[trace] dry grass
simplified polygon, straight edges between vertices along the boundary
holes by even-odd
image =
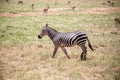
[[[9,80],[59,80],[108,80],[119,80],[120,68],[119,69],[120,63],[120,57],[119,52],[120,48],[119,46],[120,42],[119,38],[120,33],[119,28],[102,26],[98,26],[95,24],[93,24],[97,26],[91,26],[89,30],[86,25],[84,28],[80,27],[82,30],[86,31],[89,36],[90,40],[92,43],[96,51],[94,52],[90,51],[89,47],[88,50],[87,61],[81,61],[80,58],[81,49],[77,46],[71,48],[67,48],[68,52],[71,57],[70,61],[62,51],[63,50],[59,49],[55,58],[56,59],[51,58],[54,46],[53,45],[49,38],[45,37],[41,40],[40,41],[37,39],[37,35],[38,29],[34,30],[33,26],[29,26],[30,29],[23,30],[22,28],[16,28],[14,27],[19,25],[20,25],[18,22],[18,24],[13,26],[13,27],[9,27],[8,31],[4,32],[5,35],[11,33],[13,34],[11,35],[16,34],[12,40],[12,36],[8,35],[7,40],[5,37],[5,41],[2,41],[2,45],[0,49],[0,57],[1,63],[0,70],[2,74],[0,79]],[[60,28],[59,26],[63,25],[62,23],[61,25],[55,24],[59,27],[55,27],[61,30],[59,31],[65,31],[69,29],[66,27]],[[21,31],[27,35],[26,39],[21,33],[20,33]],[[84,23],[79,26],[83,26],[87,23],[82,22],[80,23]],[[13,33],[12,30],[16,30],[15,29],[20,32],[18,33],[14,31]],[[74,18],[75,23],[79,19],[75,18]],[[70,27],[69,30],[73,30],[74,27]],[[32,34],[26,33],[29,31],[35,34]],[[37,21],[37,17],[33,20]],[[77,25],[75,29],[79,29]],[[4,40],[4,36],[0,38]],[[26,26],[26,23],[21,26]],[[25,20],[21,20],[25,22],[27,21]],[[9,22],[11,23],[9,24],[15,24],[13,23]],[[4,27],[4,24],[1,25]],[[89,21],[87,21],[88,25]],[[69,20],[72,22],[74,21]],[[19,20],[19,19],[20,18],[16,19]],[[33,31],[30,30],[32,29]],[[37,32],[32,32],[35,31]]]
[[[45,16],[41,18],[41,16],[36,18],[37,17],[29,17],[29,20],[27,19],[28,17],[20,17],[11,19],[11,22],[6,22],[2,24],[2,28],[0,28],[2,30],[0,41],[1,39],[0,56],[0,61],[1,59],[0,67],[1,79],[8,80],[60,80],[110,80],[119,80],[120,68],[119,69],[120,63],[120,52],[119,54],[120,46],[120,34],[119,27],[114,27],[114,23],[112,23],[105,25],[100,26],[102,20],[104,15],[98,18],[94,18],[96,21],[96,23],[90,21],[93,19],[93,17],[98,16],[98,15],[91,16],[91,17],[86,14],[79,18],[79,15],[70,15],[73,17],[69,18],[71,17],[65,15],[61,17],[57,18],[55,17],[57,16],[49,16],[46,18]],[[71,48],[67,48],[67,50],[71,58],[70,60],[65,56],[63,52],[59,49],[55,58],[56,59],[51,58],[54,46],[53,45],[49,38],[45,37],[41,40],[38,40],[37,37],[39,27],[33,27],[34,24],[35,26],[38,19],[44,21],[42,22],[47,22],[43,19],[49,20],[47,21],[52,24],[49,25],[54,25],[53,27],[58,30],[61,31],[71,31],[74,29],[78,30],[80,29],[86,32],[89,36],[90,40],[92,43],[96,51],[94,52],[90,51],[89,47],[88,50],[87,61],[82,61],[78,58],[80,58],[81,49],[77,46]],[[106,22],[102,22],[103,24],[108,23],[111,21],[107,21],[109,15],[107,15],[106,19],[104,16],[104,18]],[[70,24],[62,23],[61,20],[65,22],[70,22]],[[74,24],[74,27],[66,27],[66,25],[70,25],[73,26]],[[50,20],[57,20],[56,24],[53,23],[55,22]],[[21,24],[26,22],[29,22],[29,27],[28,24]],[[4,18],[0,21],[5,20],[9,18]],[[88,24],[91,24],[90,28],[88,28]],[[79,19],[81,22],[81,24],[78,23]],[[19,20],[23,21],[19,23]],[[7,26],[9,25],[15,25],[13,26]],[[107,27],[112,24],[109,28]],[[16,24],[13,23],[18,23]],[[77,26],[79,25],[80,27]],[[83,27],[80,26],[85,26]]]
[[[33,3],[33,1],[31,0],[27,0],[23,2],[25,3],[22,7],[18,5],[16,5],[17,0],[12,0],[8,3],[5,3],[1,1],[0,4],[4,3],[4,6],[0,5],[0,12],[12,13],[17,15],[23,13],[25,14],[31,12],[29,13],[40,12],[37,9],[45,8],[47,3],[48,4],[52,7],[51,11],[54,8],[59,9],[63,9],[59,11],[63,12],[60,16],[52,14],[53,15],[43,16],[38,14],[38,15],[29,16],[23,15],[25,16],[1,16],[0,19],[0,80],[55,80],[120,80],[120,35],[120,26],[115,27],[114,20],[115,17],[119,17],[120,13],[115,11],[118,8],[112,8],[109,6],[103,6],[102,3],[106,1],[102,0],[93,0],[86,3],[87,2],[83,0],[79,0],[82,2],[80,2],[78,7],[78,11],[86,9],[86,11],[93,10],[90,15],[89,13],[85,14],[81,13],[77,14],[76,13],[72,14],[63,14],[69,12],[69,10],[64,10],[64,9],[68,9],[70,7],[64,3],[68,1],[61,1],[57,4],[59,5],[53,6],[53,1],[48,2],[39,0],[34,1],[36,11],[33,11],[29,10],[29,5]],[[67,50],[72,59],[67,59],[67,58],[61,49],[59,49],[54,59],[51,58],[54,46],[48,37],[44,37],[43,39],[39,40],[38,41],[37,35],[39,31],[42,27],[42,25],[46,24],[47,23],[52,27],[59,31],[66,32],[77,30],[83,31],[87,33],[95,51],[93,53],[88,47],[88,51],[87,60],[85,61],[81,61],[80,58],[81,49],[77,46],[75,46],[71,48],[67,48]],[[119,7],[119,1],[115,0],[115,7]],[[93,14],[92,13],[96,12],[96,8],[102,13]],[[109,12],[105,14],[101,14],[106,10]],[[76,1],[73,1],[72,4],[77,4]],[[29,3],[28,5],[29,1],[31,1],[30,4]],[[112,11],[113,9],[113,13],[111,13]]]
[[[38,46],[36,45],[32,45],[30,46],[22,46],[7,48],[2,49],[2,52],[5,52],[1,55],[3,55],[2,59],[6,66],[5,69],[6,74],[3,75],[6,75],[5,79],[24,79],[31,79],[40,80],[38,79],[45,80],[57,80],[61,79],[66,80],[66,79],[71,80],[80,78],[85,80],[88,79],[90,80],[95,79],[100,79],[101,77],[101,75],[94,77],[94,75],[98,75],[95,73],[100,71],[100,72],[105,70],[106,67],[102,68],[98,66],[99,67],[91,67],[86,65],[87,62],[83,61],[82,63],[79,59],[79,55],[77,53],[78,51],[73,53],[75,54],[71,56],[72,58],[73,59],[69,60],[62,54],[64,52],[58,51],[58,53],[55,59],[50,58],[52,52],[51,52],[53,47],[48,48],[49,50],[50,51],[46,51],[46,48],[48,47],[44,46],[43,48],[38,48]],[[91,74],[95,74],[93,75],[91,77]],[[67,52],[71,53],[70,51]],[[94,57],[93,55],[92,57]]]
[[[75,46],[74,48],[67,48],[69,55],[70,53],[71,58],[70,60],[68,59],[67,58],[61,50],[58,51],[56,56],[55,59],[50,58],[52,54],[53,48],[53,46],[49,45],[45,45],[41,44],[39,45],[43,45],[40,47],[37,42],[36,44],[27,45],[15,46],[8,46],[3,48],[2,47],[0,52],[1,54],[1,60],[4,64],[3,71],[4,72],[3,76],[5,80],[11,79],[12,80],[28,80],[26,79],[33,80],[103,80],[104,78],[107,79],[111,80],[115,79],[115,75],[112,75],[110,74],[117,72],[119,75],[120,69],[117,65],[119,65],[119,61],[118,61],[120,58],[119,56],[117,60],[117,57],[119,53],[117,52],[116,54],[117,49],[114,48],[110,46],[101,47],[99,46],[94,53],[89,50],[88,52],[88,56],[87,61],[80,61],[79,56],[81,51],[79,47]],[[118,79],[115,80],[119,80],[119,78],[117,74]],[[115,58],[116,60],[114,60]],[[110,53],[111,52],[113,53]]]

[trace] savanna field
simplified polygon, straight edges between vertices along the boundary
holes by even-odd
[[[0,0],[0,80],[120,80],[120,25],[119,21],[116,25],[115,17],[120,20],[120,0],[20,0],[24,3],[17,3],[20,1],[18,0]],[[57,52],[55,58],[51,58],[53,52],[54,46],[51,40],[46,36],[41,39],[38,39],[38,35],[42,28],[47,22],[51,27],[61,32],[65,32],[80,31],[85,32],[88,36],[93,47],[96,51],[91,51],[88,46],[88,43],[86,43],[87,49],[87,61],[80,61],[80,55],[82,51],[79,46],[69,47],[66,48],[71,58],[72,59],[68,59],[60,48]],[[47,9],[49,6],[49,8],[46,14],[43,9]]]

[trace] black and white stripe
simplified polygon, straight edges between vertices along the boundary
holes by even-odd
[[[86,60],[86,57],[87,49],[85,45],[86,41],[88,41],[88,44],[91,50],[93,50],[93,49],[87,36],[85,33],[79,31],[69,32],[64,33],[60,32],[57,31],[50,27],[48,27],[47,23],[46,26],[44,26],[41,32],[38,36],[38,38],[42,38],[44,35],[48,35],[49,37],[53,42],[55,46],[52,58],[54,58],[55,55],[59,47],[61,47],[61,48],[64,52],[68,58],[70,58],[69,55],[68,55],[66,50],[65,47],[71,47],[75,45],[76,45],[80,46],[83,52],[81,54],[81,60]]]

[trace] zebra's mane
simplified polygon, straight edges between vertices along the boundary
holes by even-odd
[[[50,29],[56,32],[58,32],[58,31],[50,27],[47,28]]]

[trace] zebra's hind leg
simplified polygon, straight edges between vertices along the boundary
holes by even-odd
[[[80,46],[82,50],[81,56],[81,60],[86,60],[87,48],[85,45],[86,44],[84,44],[80,45]]]
[[[67,57],[69,60],[70,58],[70,57],[67,52],[65,48],[66,47],[61,47],[61,48]]]
[[[81,61],[83,58],[83,53],[82,51],[80,58],[81,56]]]
[[[59,47],[57,46],[55,46],[54,51],[52,57],[53,59]]]

